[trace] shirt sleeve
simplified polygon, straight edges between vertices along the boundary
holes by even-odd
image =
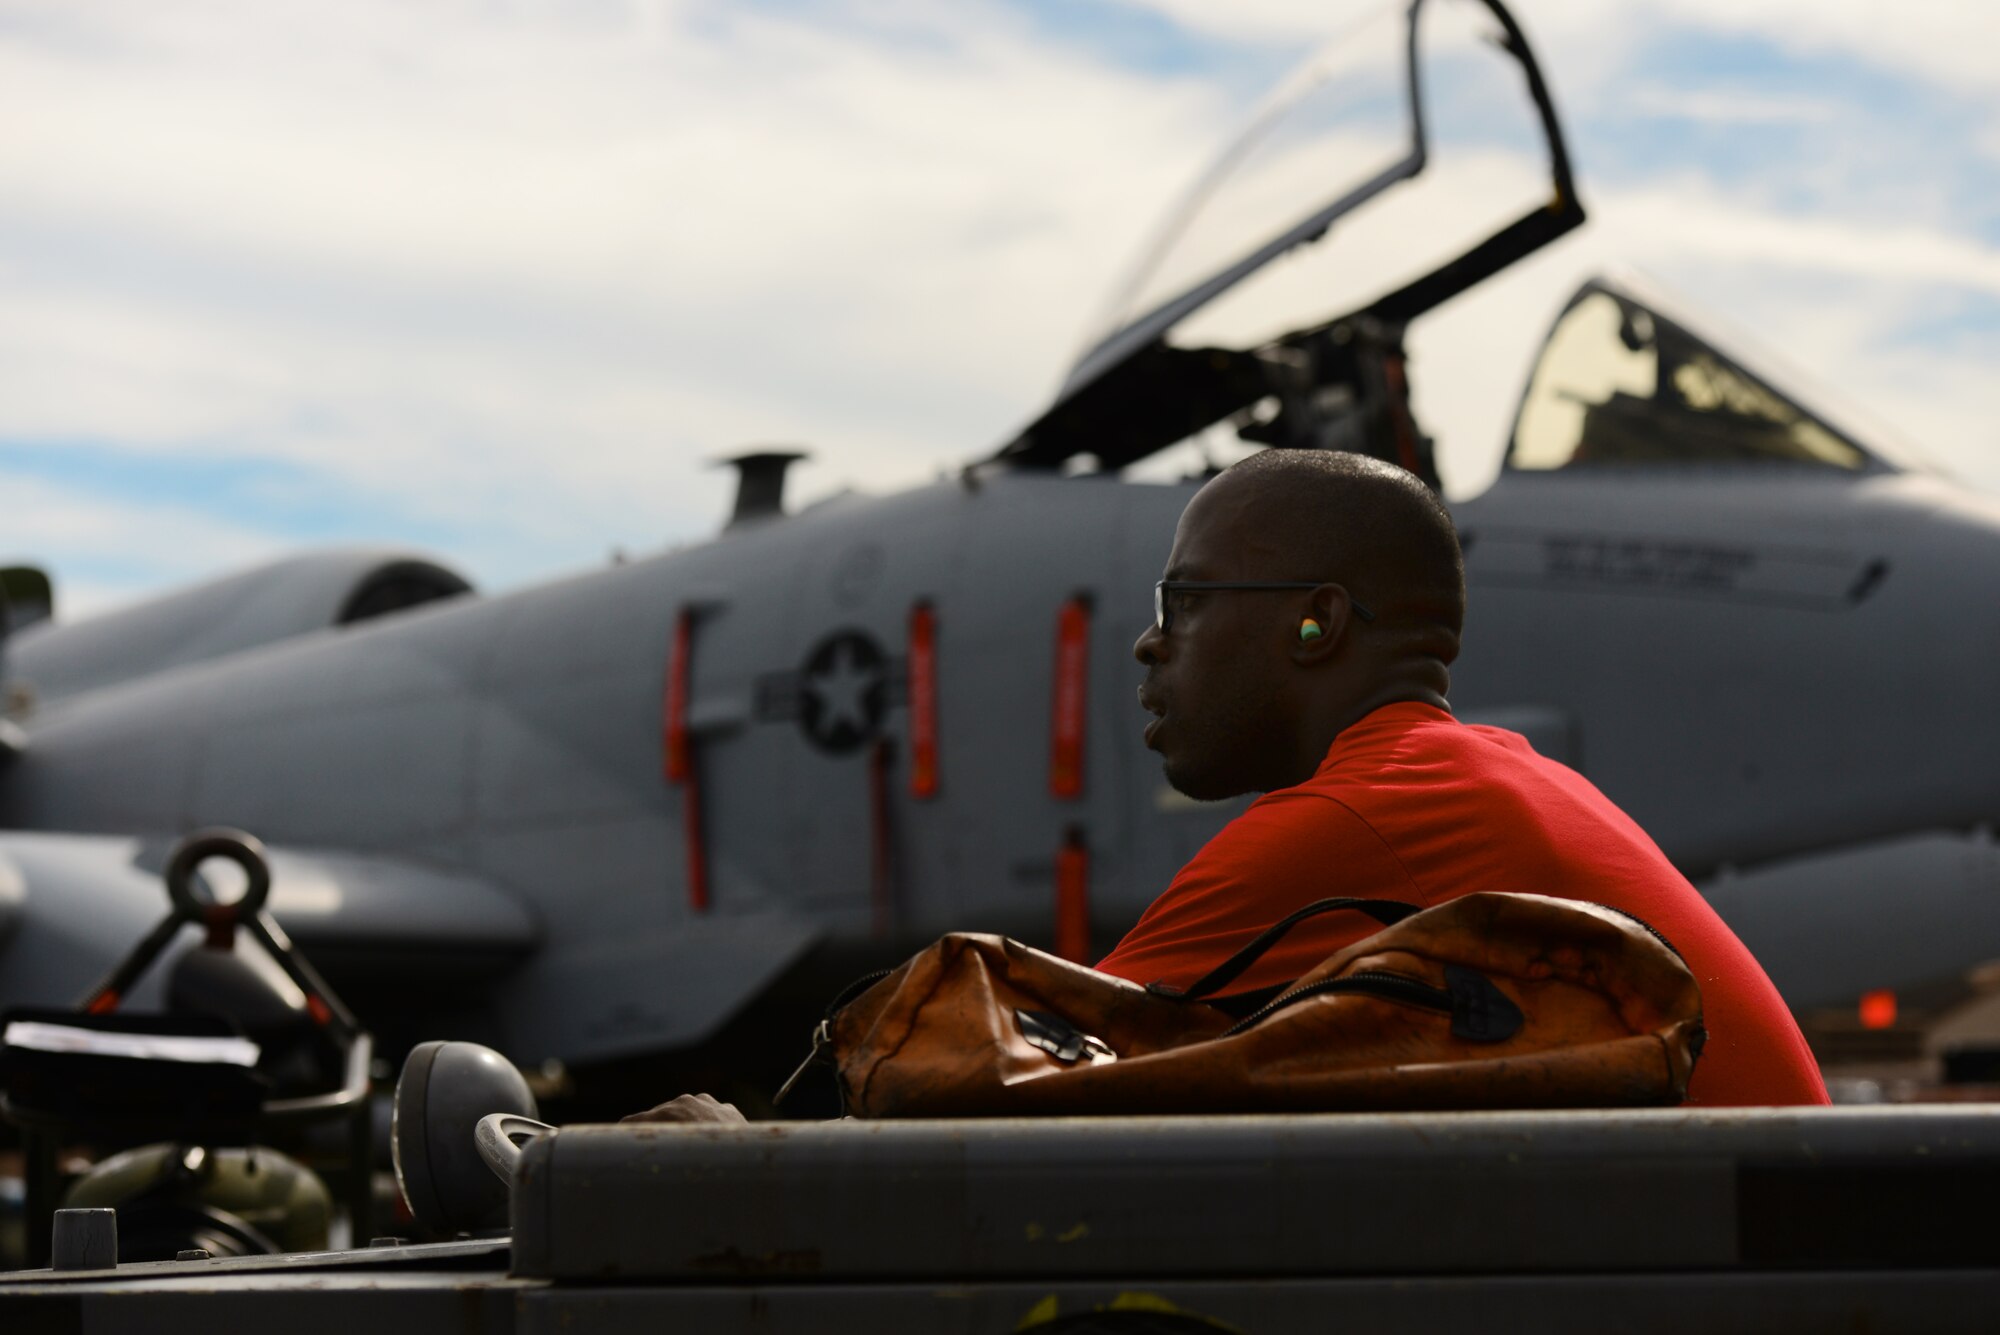
[[[1181,871],[1097,969],[1135,982],[1187,987],[1285,914],[1317,900],[1338,895],[1413,900],[1415,889],[1394,854],[1370,825],[1339,800],[1313,793],[1285,792],[1265,795],[1216,835]],[[1345,944],[1380,927],[1360,914],[1335,913],[1300,924],[1228,990],[1233,993],[1273,986],[1299,976]]]

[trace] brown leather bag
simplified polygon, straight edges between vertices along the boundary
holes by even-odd
[[[869,1118],[1668,1105],[1681,1101],[1704,1038],[1697,983],[1671,946],[1637,919],[1596,905],[1531,895],[1478,893],[1423,911],[1387,901],[1338,899],[1307,906],[1274,926],[1183,994],[1138,986],[993,935],[951,934],[835,1007],[815,1038],[815,1056],[834,1063],[847,1111]],[[1391,925],[1330,957],[1244,1019],[1201,1001],[1226,987],[1300,920],[1341,908],[1366,912]]]

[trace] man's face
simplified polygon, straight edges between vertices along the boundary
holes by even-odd
[[[1157,716],[1146,728],[1146,745],[1162,754],[1166,779],[1175,789],[1197,800],[1216,800],[1280,786],[1293,722],[1284,690],[1290,667],[1285,629],[1294,595],[1272,591],[1193,591],[1173,597],[1169,632],[1150,625],[1134,646],[1135,657],[1150,670],[1139,694],[1142,705]],[[1271,541],[1258,529],[1247,488],[1224,477],[1203,488],[1184,510],[1163,577],[1170,580],[1249,580],[1287,577]]]

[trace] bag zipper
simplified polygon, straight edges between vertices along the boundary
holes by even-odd
[[[1236,1036],[1280,1009],[1307,997],[1329,992],[1350,992],[1376,996],[1388,1000],[1450,1014],[1454,1009],[1452,995],[1446,990],[1407,976],[1386,971],[1365,971],[1342,977],[1318,981],[1282,994],[1234,1025],[1218,1037],[1225,1038]]]
[[[1593,906],[1606,909],[1631,921],[1642,928],[1657,940],[1685,965],[1686,961],[1678,949],[1664,934],[1648,922],[1627,910],[1606,904],[1593,903]]]
[[[829,1004],[823,1018],[830,1021],[850,1002],[875,984],[896,971],[900,965],[873,971],[858,978],[841,990]]]
[[[772,1097],[772,1106],[780,1106],[809,1068],[817,1064],[831,1064],[831,1023],[845,1006],[862,993],[896,971],[900,965],[869,972],[848,984],[828,1006],[821,1021],[814,1029],[809,1052]]]

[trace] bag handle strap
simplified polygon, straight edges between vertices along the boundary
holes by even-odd
[[[1351,909],[1367,914],[1386,926],[1393,925],[1420,911],[1419,906],[1395,900],[1336,897],[1322,900],[1306,905],[1273,924],[1224,962],[1177,995],[1192,1001],[1210,995],[1231,983],[1273,947],[1298,923],[1332,911]],[[1155,985],[1150,990],[1166,994],[1172,991]]]

